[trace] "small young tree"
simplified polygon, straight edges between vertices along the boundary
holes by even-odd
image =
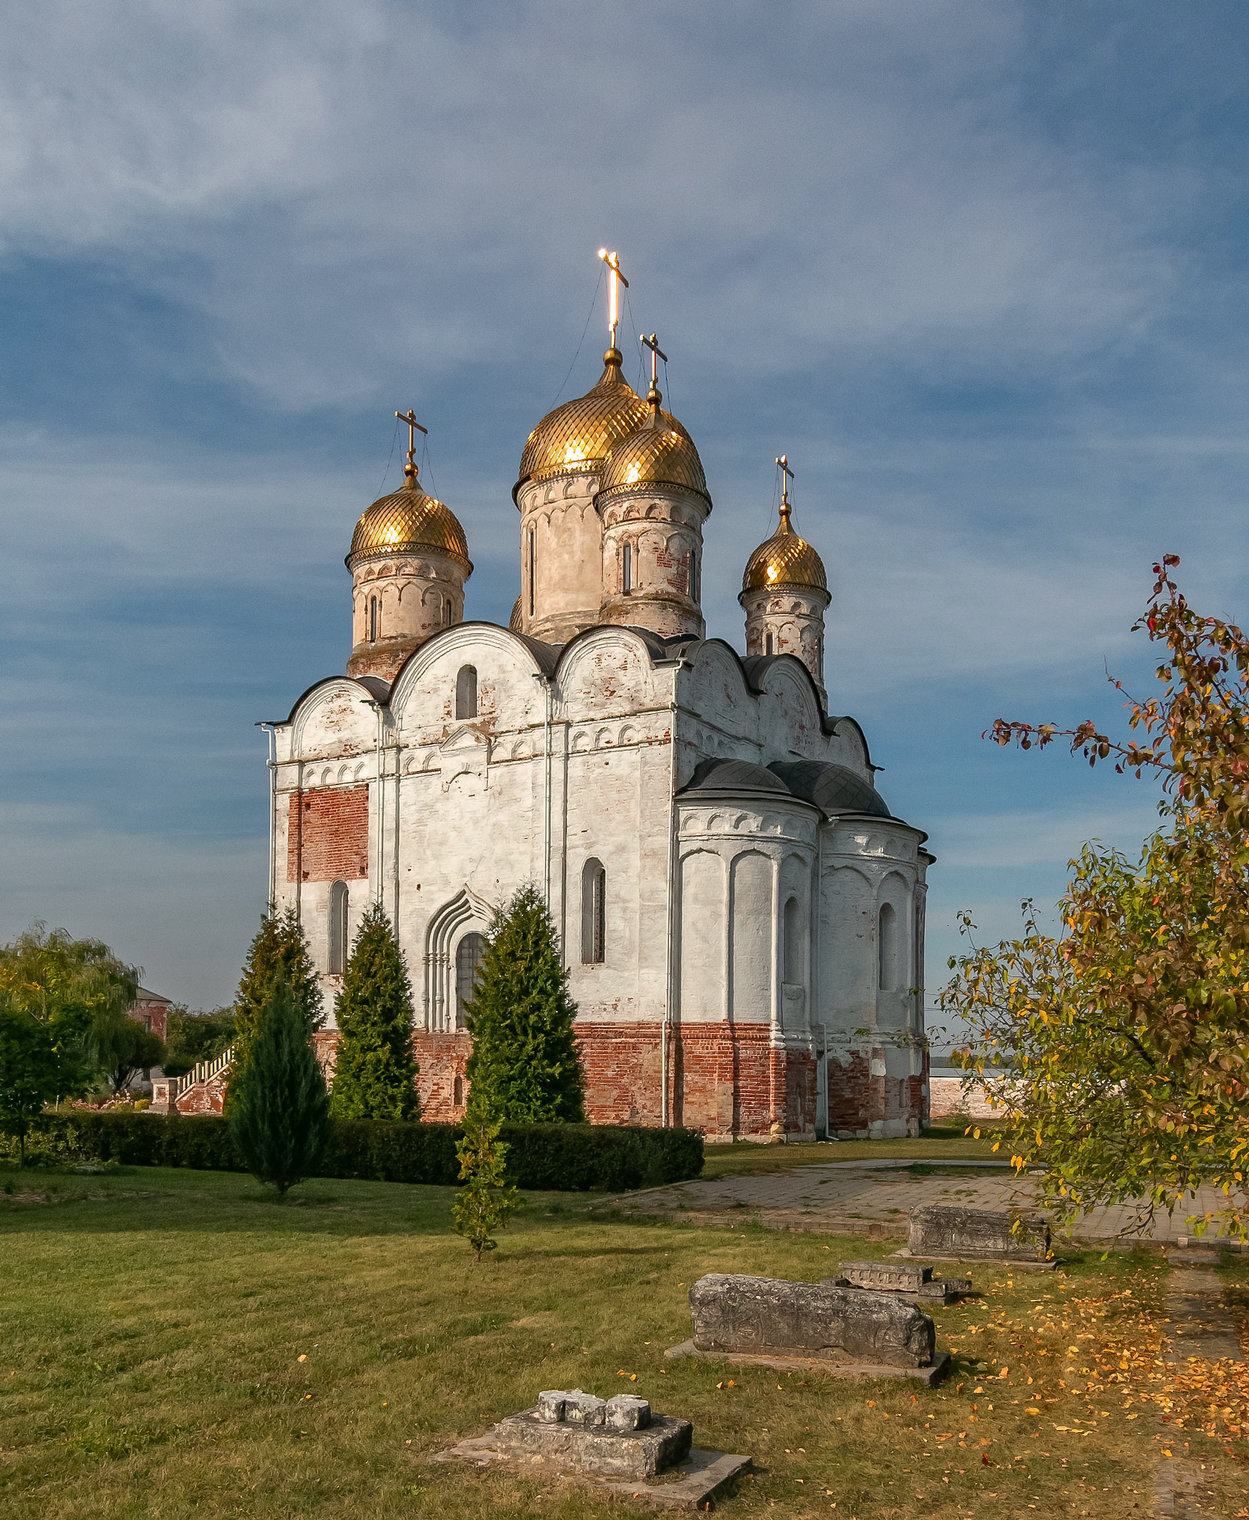
[[[457,1156],[460,1161],[460,1179],[467,1185],[457,1193],[452,1208],[455,1227],[474,1249],[476,1263],[480,1264],[483,1253],[498,1248],[492,1232],[505,1227],[511,1215],[524,1205],[514,1185],[507,1182],[505,1168],[507,1145],[499,1140],[500,1124],[496,1121],[477,1118],[466,1120],[464,1137],[457,1143]]]
[[[509,1122],[576,1122],[584,1120],[584,1077],[572,1028],[577,1010],[567,991],[567,973],[561,962],[554,926],[539,891],[531,885],[521,888],[494,919],[472,997],[466,1003],[467,1024],[474,1045],[465,1070],[470,1086],[466,1118]]]
[[[226,1101],[227,1113],[235,1100],[231,1097],[250,1058],[251,1049],[276,982],[284,981],[309,1037],[321,1027],[324,1018],[319,985],[302,925],[291,907],[279,913],[271,904],[251,944],[235,1000],[234,1056]]]
[[[28,1013],[12,1007],[7,1001],[0,1002],[0,1129],[19,1141],[19,1164],[24,1166],[26,1139],[32,1122],[59,1093],[64,1070],[54,1035],[48,1024]]]
[[[336,1019],[341,1037],[336,1050],[331,1110],[335,1117],[413,1120],[420,1116],[415,1082],[417,1071],[412,1045],[413,1012],[410,986],[404,959],[383,906],[375,902],[364,914],[346,969],[336,1004]]]
[[[324,1153],[330,1126],[328,1098],[323,1075],[312,1049],[305,1008],[299,1004],[284,976],[276,977],[252,1040],[248,1061],[231,1087],[234,1097],[229,1114],[231,1131],[246,1166],[259,1180],[275,1185],[281,1200],[289,1188],[314,1172]]]

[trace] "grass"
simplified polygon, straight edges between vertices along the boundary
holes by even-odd
[[[984,1298],[937,1311],[939,1342],[955,1347],[955,1376],[932,1392],[898,1382],[860,1384],[700,1362],[663,1363],[663,1348],[688,1336],[687,1286],[708,1270],[818,1279],[841,1257],[879,1254],[863,1239],[588,1218],[583,1200],[535,1194],[483,1268],[450,1229],[450,1190],[327,1180],[307,1183],[280,1206],[244,1175],[144,1169],[93,1177],[0,1171],[15,1192],[0,1194],[0,1512],[9,1520],[256,1517],[261,1520],[397,1517],[588,1520],[637,1512],[627,1504],[543,1479],[433,1464],[435,1451],[532,1402],[539,1388],[578,1386],[606,1395],[625,1388],[693,1421],[698,1443],[754,1455],[759,1472],[723,1503],[726,1515],[832,1516],[834,1520],[1003,1520],[1031,1513],[1116,1519],[1150,1513],[1153,1475],[1164,1442],[1207,1463],[1218,1493],[1244,1507],[1244,1467],[1225,1452],[1226,1433],[1164,1427],[1146,1397],[1160,1328],[1165,1271],[1157,1255],[1081,1256],[1056,1276],[971,1269]]]
[[[991,1149],[996,1132],[991,1121],[980,1125],[980,1139],[964,1132],[966,1125],[936,1126],[925,1135],[914,1139],[827,1141],[779,1145],[763,1145],[751,1142],[706,1145],[703,1178],[787,1171],[797,1166],[883,1158],[931,1160],[935,1158],[1000,1160],[1007,1159]]]

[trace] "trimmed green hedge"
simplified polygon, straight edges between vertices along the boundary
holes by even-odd
[[[527,1189],[611,1192],[657,1186],[698,1176],[703,1167],[703,1141],[698,1131],[572,1124],[504,1126],[500,1137],[508,1144],[507,1173],[521,1187]],[[37,1127],[53,1153],[139,1165],[244,1171],[225,1119],[215,1116],[164,1116],[138,1112],[76,1110],[45,1115]],[[335,1121],[321,1175],[448,1186],[459,1181],[455,1146],[463,1131],[452,1125],[357,1119]]]

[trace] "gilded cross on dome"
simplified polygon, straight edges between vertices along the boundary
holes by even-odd
[[[409,428],[409,448],[404,473],[406,479],[415,480],[417,473],[417,467],[415,461],[415,436],[417,431],[424,435],[428,434],[428,429],[416,421],[414,409],[410,408],[406,414],[396,411],[395,415],[398,420],[406,424]]]
[[[788,486],[790,481],[795,478],[794,473],[789,465],[787,455],[783,455],[776,458],[775,462],[782,472],[782,496],[779,509],[782,523],[781,531],[787,531],[791,507],[788,496]]]
[[[650,335],[640,334],[638,339],[651,353],[651,379],[650,392],[647,398],[653,408],[657,408],[662,398],[657,385],[657,367],[660,359],[666,364],[668,360],[667,355],[658,347],[656,333]]]
[[[620,270],[617,252],[600,249],[597,256],[608,266],[608,287],[609,321],[611,347],[616,349],[616,341],[619,318],[619,286],[623,285],[627,289],[629,283]]]

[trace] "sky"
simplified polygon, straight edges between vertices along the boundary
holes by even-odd
[[[308,684],[343,668],[351,640],[347,548],[357,515],[401,475],[393,412],[412,405],[431,431],[423,479],[461,518],[475,563],[466,616],[506,622],[520,576],[512,487],[526,434],[549,408],[595,383],[605,336],[597,248],[617,248],[631,288],[623,325],[627,377],[643,373],[633,333],[656,330],[668,358],[666,400],[697,441],[713,499],[702,586],[710,634],[743,646],[739,575],[750,550],[775,528],[776,454],[791,458],[796,527],[822,552],[833,596],[826,639],[829,704],[864,724],[887,803],[930,834],[928,990],[940,987],[965,908],[984,939],[1014,933],[1023,897],[1050,908],[1084,839],[1132,850],[1154,822],[1154,790],[1060,754],[1004,751],[981,738],[994,717],[1120,722],[1108,670],[1142,692],[1153,684],[1149,644],[1132,630],[1163,552],[1179,553],[1181,586],[1199,609],[1245,620],[1248,322],[1249,10],[1238,0],[1035,0],[445,0],[197,0],[47,0],[9,13],[0,73],[0,938],[38,919],[106,940],[166,996],[203,1008],[229,1001],[266,896],[267,772],[260,720],[283,716]]]

